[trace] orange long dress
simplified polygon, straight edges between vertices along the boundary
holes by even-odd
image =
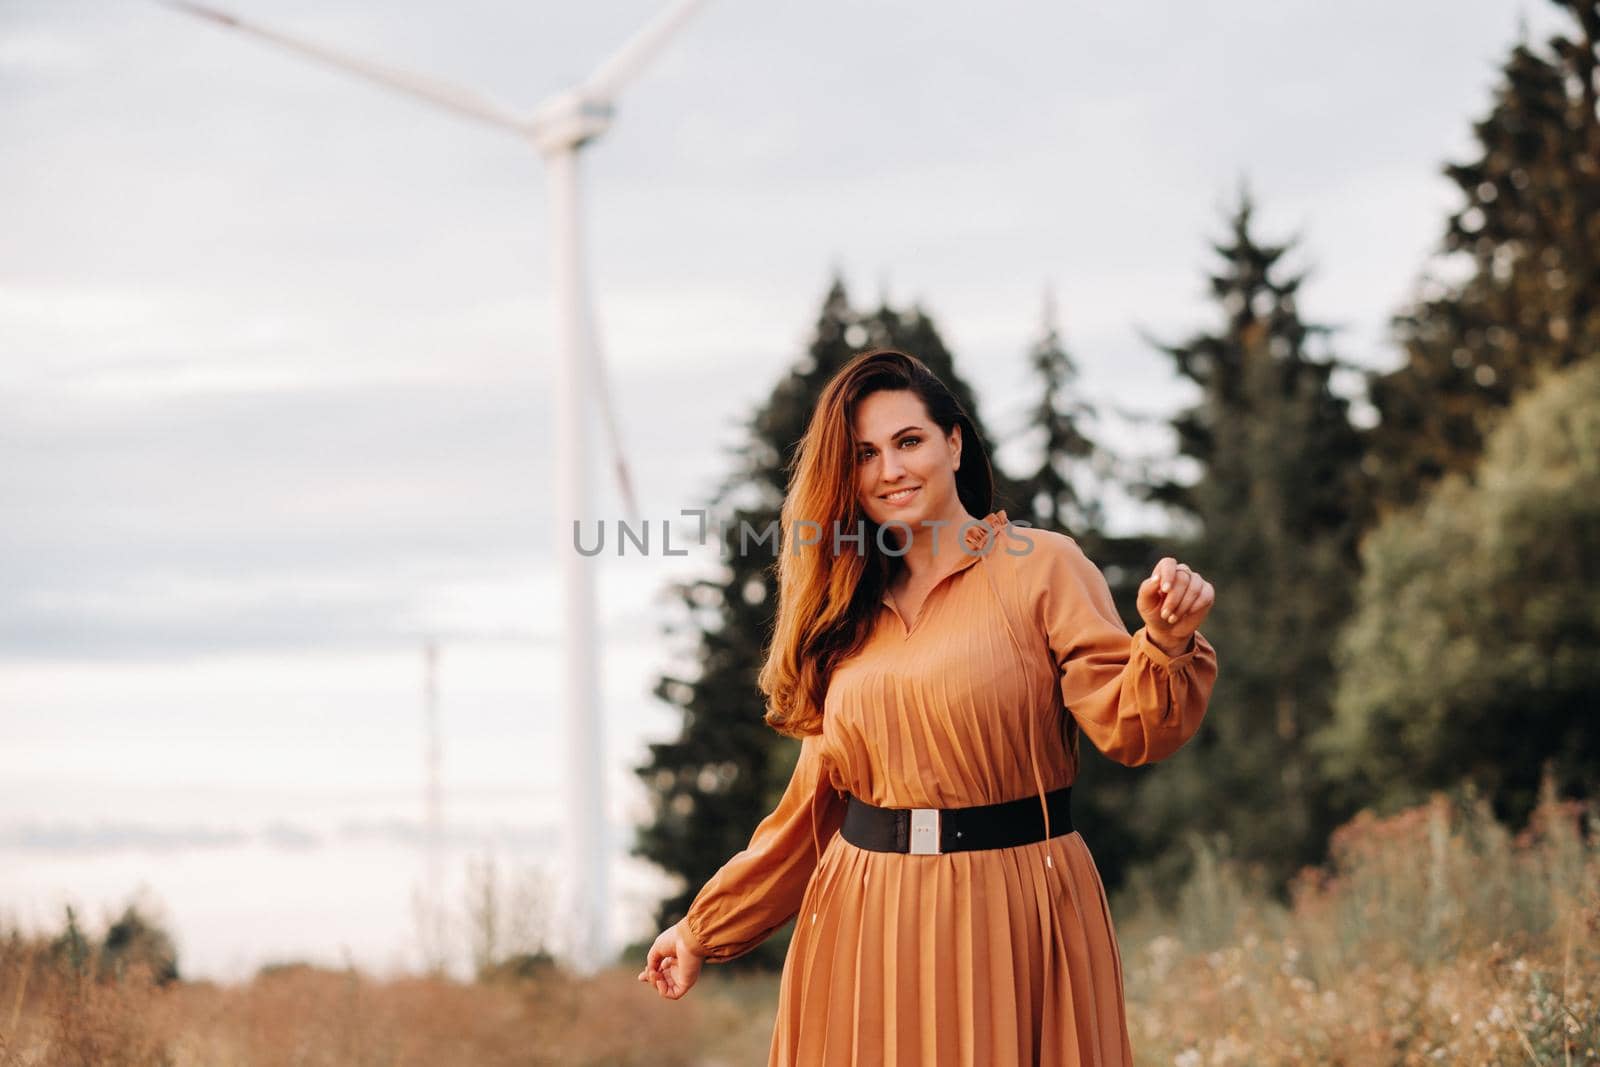
[[[987,804],[1044,793],[1072,783],[1077,769],[1076,725],[1107,757],[1130,766],[1158,761],[1179,749],[1201,725],[1217,670],[1216,652],[1200,633],[1186,651],[1170,659],[1140,630],[1129,636],[1101,573],[1067,535],[1009,524],[1000,510],[968,530],[961,561],[928,594],[916,619],[906,622],[886,595],[867,645],[834,672],[825,700],[823,733],[805,738],[787,790],[750,839],[698,892],[685,920],[716,963],[748,952],[791,918],[798,918],[783,970],[768,1067],[1047,1065],[1131,1065],[1124,1004],[1122,965],[1103,885],[1088,847],[1077,832],[1018,847],[923,856],[858,849],[838,835],[848,791],[879,807],[951,807]]]

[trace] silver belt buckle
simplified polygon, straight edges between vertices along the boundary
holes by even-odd
[[[930,808],[910,808],[910,830],[909,853],[919,855],[934,855],[941,854],[940,841],[940,809]]]

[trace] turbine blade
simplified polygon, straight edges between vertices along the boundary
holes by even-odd
[[[243,20],[228,12],[190,0],[154,0],[164,6],[203,19],[214,24],[271,42],[307,58],[462,115],[519,133],[527,131],[527,122],[507,109],[468,89],[421,75],[364,59],[273,29]]]
[[[670,36],[703,4],[704,0],[678,0],[638,32],[606,60],[584,81],[579,90],[586,97],[610,102],[623,83],[637,74],[662,47]]]
[[[630,518],[642,523],[643,517],[636,498],[616,416],[608,370],[596,325],[591,338],[589,365],[592,369],[590,385],[602,415],[613,461],[613,473],[618,483],[624,506]]]

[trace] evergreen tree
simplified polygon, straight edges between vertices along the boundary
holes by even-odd
[[[1078,423],[1094,419],[1093,406],[1071,393],[1079,378],[1078,366],[1063,346],[1058,328],[1054,298],[1046,293],[1041,335],[1028,354],[1028,365],[1039,385],[1038,403],[1029,411],[1029,432],[1040,439],[1040,461],[1033,471],[1019,480],[1027,494],[1028,507],[1038,525],[1081,538],[1104,528],[1104,506],[1100,499],[1080,491],[1076,474],[1087,466],[1094,475],[1104,475],[1104,464],[1091,466],[1101,454]]]
[[[886,304],[865,315],[852,309],[843,282],[836,277],[826,295],[809,349],[746,424],[746,440],[730,475],[718,487],[708,510],[721,521],[723,565],[719,574],[679,585],[673,593],[688,614],[682,631],[692,637],[697,670],[691,677],[669,672],[658,679],[654,694],[683,711],[683,729],[674,741],[650,745],[650,758],[637,770],[653,799],[653,821],[640,828],[633,852],[683,880],[680,890],[659,903],[655,919],[662,928],[680,919],[704,883],[734,854],[746,846],[757,823],[775,807],[798,759],[799,743],[768,728],[757,679],[777,607],[776,542],[741,541],[741,531],[776,530],[790,463],[825,383],[858,352],[878,346],[894,346],[921,358],[955,393],[987,440],[973,394],[955,370],[953,359],[929,317],[918,306],[902,312]],[[780,968],[789,934],[784,930],[737,962]],[[996,469],[996,508],[1017,497],[1017,486]]]
[[[1280,261],[1292,245],[1262,245],[1251,232],[1252,200],[1243,190],[1226,242],[1213,245],[1223,264],[1208,281],[1224,317],[1219,331],[1198,333],[1180,345],[1159,345],[1201,392],[1199,402],[1173,419],[1180,453],[1200,466],[1199,480],[1183,485],[1169,478],[1150,486],[1148,495],[1196,521],[1199,537],[1170,543],[1167,552],[1193,564],[1217,589],[1217,602],[1203,630],[1217,648],[1221,667],[1204,730],[1143,783],[1138,804],[1148,842],[1172,842],[1184,831],[1223,832],[1236,856],[1258,862],[1269,883],[1280,889],[1299,866],[1316,860],[1340,815],[1306,748],[1306,736],[1331,716],[1332,642],[1348,610],[1357,571],[1356,533],[1365,522],[1359,435],[1348,419],[1347,401],[1330,390],[1330,375],[1344,364],[1327,352],[1330,329],[1301,320],[1295,297],[1305,276],[1281,277]],[[1188,860],[1169,850],[1159,860],[1167,875],[1180,874]]]
[[[121,916],[110,925],[104,937],[99,958],[101,977],[121,979],[133,968],[145,968],[152,979],[160,985],[167,985],[179,980],[178,955],[173,938],[160,922],[144,913],[136,903],[128,903]]]
[[[1071,535],[1106,576],[1125,623],[1132,631],[1142,624],[1135,607],[1138,586],[1157,560],[1155,540],[1145,535],[1115,536],[1107,530],[1105,501],[1109,494],[1127,490],[1137,482],[1120,456],[1091,437],[1082,424],[1099,421],[1096,406],[1075,393],[1080,371],[1061,340],[1055,301],[1046,294],[1040,336],[1028,352],[1028,363],[1038,390],[1038,400],[1028,412],[1023,435],[1036,444],[1038,459],[1032,470],[1018,479],[1015,518],[1024,518],[1038,526]]]
[[[1575,21],[1571,32],[1551,38],[1547,55],[1519,43],[1507,58],[1492,110],[1476,126],[1476,159],[1443,168],[1462,193],[1462,206],[1450,217],[1441,247],[1442,266],[1467,277],[1449,284],[1425,277],[1422,298],[1393,320],[1405,360],[1396,370],[1371,376],[1369,391],[1381,420],[1371,433],[1370,466],[1383,512],[1414,503],[1443,473],[1471,470],[1488,426],[1541,369],[1567,366],[1600,355],[1600,106],[1600,0],[1555,0]]]

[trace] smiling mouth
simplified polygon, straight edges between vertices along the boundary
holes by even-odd
[[[882,496],[881,499],[893,503],[897,503],[907,499],[917,491],[921,487],[911,487],[906,489],[897,491]]]

